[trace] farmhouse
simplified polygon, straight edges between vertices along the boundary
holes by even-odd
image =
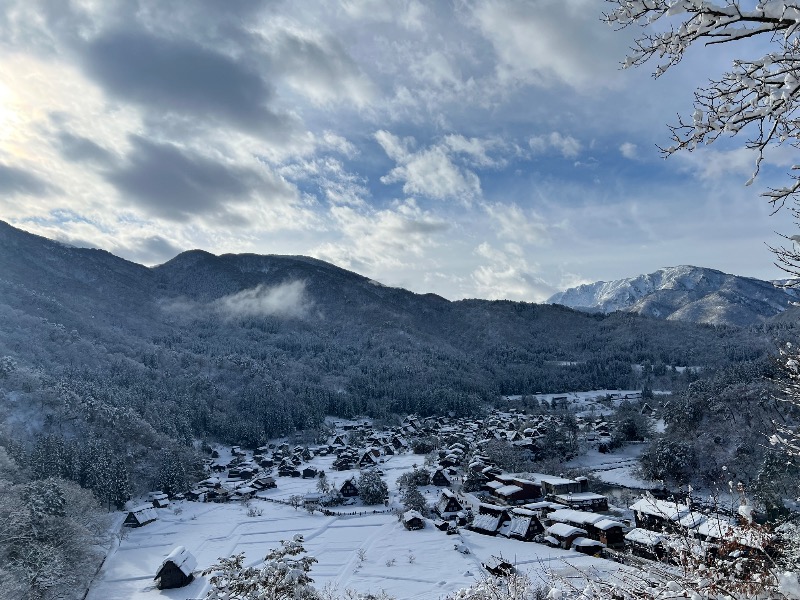
[[[482,566],[491,574],[495,576],[506,576],[514,572],[514,567],[509,561],[501,557],[491,556]]]
[[[409,510],[402,514],[402,522],[407,530],[416,530],[423,529],[425,525],[424,517],[417,510]]]
[[[583,537],[579,537],[572,541],[572,547],[578,552],[589,555],[599,555],[603,548],[605,547],[603,543],[593,539]]]
[[[626,541],[630,546],[632,553],[636,556],[650,560],[661,560],[665,554],[664,543],[666,539],[664,536],[649,530],[638,528],[633,529],[624,536]]]
[[[453,493],[450,489],[444,488],[440,497],[433,510],[442,518],[447,519],[454,517],[460,512],[464,510],[464,506],[463,505],[454,492]]]
[[[550,497],[572,493],[588,492],[588,482],[572,480],[559,477],[544,475],[539,478],[539,482],[543,495]]]
[[[339,490],[340,494],[344,497],[353,497],[358,496],[359,492],[357,487],[353,478],[350,478],[344,482],[341,486]]]
[[[573,509],[593,511],[608,511],[608,500],[606,496],[600,494],[589,492],[579,492],[577,493],[559,494],[553,496],[553,500],[558,503]]]
[[[588,532],[584,529],[574,527],[565,523],[555,523],[546,529],[546,535],[545,540],[552,545],[565,549],[569,549],[573,541],[580,537],[585,537]]]
[[[492,536],[496,535],[504,523],[510,521],[511,518],[503,507],[487,504],[481,504],[479,507],[479,514],[475,516],[469,528],[478,533]]]
[[[515,508],[511,510],[511,520],[507,535],[510,538],[518,539],[524,541],[532,541],[535,536],[543,532],[544,528],[534,512],[523,508]]]
[[[146,504],[135,508],[130,511],[123,522],[123,526],[130,527],[140,527],[157,520],[157,515],[152,504]]]
[[[163,492],[159,491],[157,492],[150,492],[148,496],[154,508],[165,508],[170,506],[170,502],[167,494]]]
[[[443,487],[448,487],[452,484],[450,478],[446,472],[442,469],[437,469],[433,474],[431,479],[431,483],[436,486]]]
[[[197,567],[197,562],[194,556],[183,546],[178,546],[171,552],[161,564],[154,578],[157,582],[158,589],[166,589],[182,587],[189,584],[193,579],[193,570]]]
[[[634,513],[636,527],[653,531],[677,531],[679,522],[690,514],[691,509],[688,505],[670,501],[656,499],[649,496],[641,499],[629,507]]]
[[[624,548],[625,544],[625,540],[623,530],[623,523],[611,519],[603,519],[603,520],[593,523],[591,527],[596,533],[596,539],[604,544],[608,547],[618,549]]]

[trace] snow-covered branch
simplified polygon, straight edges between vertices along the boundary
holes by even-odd
[[[767,36],[773,50],[758,58],[735,60],[730,71],[696,91],[692,118],[679,118],[678,124],[670,127],[673,144],[661,149],[666,157],[682,149],[692,151],[702,144],[711,144],[724,134],[732,137],[742,133],[748,136],[745,146],[757,152],[753,177],[746,183],[750,185],[758,174],[767,147],[787,144],[796,147],[800,144],[800,123],[796,115],[800,96],[800,3],[771,0],[762,0],[750,9],[743,8],[739,0],[718,1],[708,0],[606,0],[616,8],[604,14],[604,21],[616,27],[641,26],[645,31],[635,42],[632,52],[623,64],[625,68],[641,65],[652,60],[658,62],[653,75],[658,77],[680,61],[689,48],[696,43],[711,45],[735,42],[762,35]],[[782,187],[772,188],[763,194],[777,210],[789,199],[797,200],[800,178],[790,173],[791,184]]]

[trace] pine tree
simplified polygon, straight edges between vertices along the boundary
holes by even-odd
[[[206,596],[206,600],[263,600],[267,598],[271,600],[318,600],[322,597],[313,586],[313,580],[309,575],[312,565],[317,562],[316,558],[304,554],[303,535],[297,535],[290,541],[281,541],[281,547],[270,551],[264,559],[264,565],[260,567],[244,567],[244,552],[223,559],[203,572],[204,576],[211,575],[209,582],[211,586]]]
[[[368,505],[373,505],[383,503],[388,494],[388,487],[375,470],[368,470],[362,471],[359,477],[357,485],[359,491],[359,495],[363,502]]]
[[[424,496],[413,482],[410,482],[401,492],[400,498],[403,505],[406,510],[415,510],[424,515],[428,512],[428,506]]]

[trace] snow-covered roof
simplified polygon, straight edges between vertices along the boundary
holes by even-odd
[[[649,546],[655,546],[665,541],[666,537],[655,532],[639,528],[633,529],[625,535],[625,539],[630,542],[638,543]]]
[[[632,511],[668,519],[674,521],[678,521],[689,513],[692,509],[687,505],[670,501],[660,500],[650,497],[644,497],[629,507]]]
[[[524,508],[531,510],[544,510],[542,509],[557,507],[562,505],[554,503],[547,501],[538,501],[540,502],[535,502],[523,504]]]
[[[593,523],[593,527],[605,531],[614,527],[623,527],[623,523],[620,522],[613,519],[605,518],[597,522]]]
[[[403,515],[403,520],[408,521],[412,519],[418,519],[422,520],[423,518],[422,514],[415,510],[407,510]]]
[[[561,509],[551,512],[548,516],[548,518],[555,521],[579,523],[584,525],[589,524],[593,524],[606,519],[603,515],[570,509]]]
[[[546,482],[552,485],[561,485],[565,484],[576,483],[574,480],[553,476],[544,475],[537,480],[540,482]]]
[[[702,513],[691,512],[680,519],[678,522],[681,526],[690,529],[697,527],[697,526],[707,519]]]
[[[547,532],[552,535],[564,538],[577,534],[584,534],[588,533],[584,530],[564,523],[556,523],[547,528]]]
[[[554,497],[566,501],[582,501],[600,500],[607,498],[603,495],[591,492],[575,492],[567,494],[561,494]]]
[[[732,538],[735,533],[735,528],[731,523],[719,517],[712,517],[698,524],[695,530],[696,533],[714,539],[721,539]]]
[[[472,526],[475,529],[494,532],[498,530],[500,518],[501,517],[487,514],[480,514],[474,517]]]
[[[158,575],[168,562],[172,562],[184,575],[189,576],[197,566],[197,559],[183,546],[178,546],[164,559],[157,571]]]
[[[495,492],[499,495],[505,496],[509,496],[522,491],[524,489],[516,485],[506,485],[495,489]]]
[[[598,541],[588,538],[583,537],[579,537],[572,541],[572,547],[580,546],[581,547],[590,547],[594,546],[601,547],[605,547],[605,545]]]
[[[514,535],[525,536],[527,533],[531,523],[531,516],[515,515],[512,518],[510,525],[509,535]]]

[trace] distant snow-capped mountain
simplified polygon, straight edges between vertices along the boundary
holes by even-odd
[[[718,325],[745,326],[763,322],[785,311],[795,296],[772,282],[727,274],[716,270],[685,265],[666,268],[639,277],[581,285],[553,295],[546,303],[563,305],[582,311],[608,313],[618,311],[627,311],[657,318]]]

